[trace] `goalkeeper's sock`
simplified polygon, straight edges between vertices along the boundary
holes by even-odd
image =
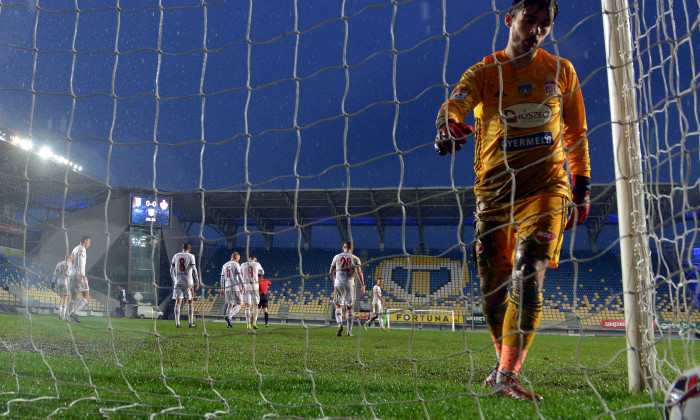
[[[484,313],[488,328],[489,329],[497,356],[500,357],[501,352],[504,321],[509,304],[508,294],[506,294],[503,301],[496,304],[488,304],[484,303],[482,308]]]
[[[232,318],[240,311],[241,307],[241,306],[237,304],[230,310],[229,317]]]
[[[194,322],[194,306],[192,303],[188,303],[188,320],[189,324],[193,324]]]
[[[269,320],[268,312],[264,312],[265,325],[267,325]]]
[[[178,325],[180,324],[181,306],[180,304],[179,304],[175,304],[174,309],[174,314],[177,326]]]
[[[84,297],[78,301],[73,310],[72,313],[74,313],[81,310],[87,303],[89,301]]]
[[[246,322],[249,326],[251,322],[251,312],[250,308],[246,308],[245,311]]]
[[[336,321],[338,325],[338,326],[342,325],[343,315],[342,308],[336,308],[335,313]]]
[[[520,302],[512,295],[504,321],[503,332],[504,337],[503,342],[499,370],[505,370],[513,372],[517,375],[532,343],[542,315],[542,294],[538,293],[532,300],[522,302],[522,313],[519,319],[518,315]]]

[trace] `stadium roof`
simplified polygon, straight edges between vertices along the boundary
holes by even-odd
[[[158,195],[172,197],[174,213],[187,229],[202,222],[226,237],[233,236],[244,223],[256,227],[263,232],[273,232],[276,226],[301,227],[305,237],[310,234],[311,226],[336,224],[341,238],[347,238],[347,223],[376,226],[382,242],[385,226],[405,224],[418,227],[420,236],[424,226],[456,226],[471,223],[475,209],[475,201],[472,187],[455,188],[436,187],[432,188],[336,189],[310,190],[232,190],[172,192],[159,190]],[[27,219],[28,226],[39,224],[60,214],[61,210],[76,211],[104,202],[108,196],[114,199],[132,194],[153,194],[153,190],[127,187],[108,187],[103,183],[59,163],[53,162],[5,141],[0,141],[0,204],[6,204],[14,214],[27,212],[34,220]],[[667,222],[672,218],[688,217],[687,212],[697,213],[700,209],[700,193],[698,188],[686,190],[667,184],[655,185],[655,213],[664,215],[663,219],[648,219],[655,225]],[[592,191],[593,201],[590,215],[586,223],[590,242],[594,244],[604,225],[617,222],[615,185],[595,184]]]

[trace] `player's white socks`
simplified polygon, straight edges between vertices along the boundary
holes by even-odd
[[[229,317],[232,318],[240,311],[241,307],[240,305],[234,305],[229,311]]]
[[[343,315],[342,308],[336,308],[335,313],[336,321],[339,326],[342,325]]]
[[[67,311],[69,314],[73,312],[73,310],[75,307],[77,299],[69,299],[68,305],[68,309]]]
[[[193,324],[194,322],[194,305],[190,303],[188,303],[188,320],[189,324]]]
[[[246,323],[249,324],[251,323],[251,312],[250,308],[246,308],[245,311]]]
[[[74,313],[80,310],[87,304],[88,300],[84,297],[77,302],[77,303],[71,312],[72,313]]]
[[[176,324],[180,325],[180,320],[181,308],[180,304],[175,304],[174,309],[174,313],[176,321]]]
[[[347,310],[347,323],[348,333],[351,333],[352,331],[353,322],[354,312],[353,310],[349,310],[348,312]]]
[[[65,305],[61,304],[59,306],[59,316],[60,318],[64,318],[65,309]]]
[[[257,306],[256,306],[252,308],[253,325],[257,323],[258,314],[258,310]]]

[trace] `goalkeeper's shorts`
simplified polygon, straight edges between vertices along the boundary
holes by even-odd
[[[518,201],[511,206],[507,205],[495,209],[479,210],[484,208],[483,203],[477,203],[477,214],[474,222],[475,236],[475,242],[473,248],[473,256],[477,266],[501,267],[508,263],[512,267],[516,251],[524,242],[530,251],[550,258],[550,268],[556,268],[558,264],[565,226],[567,221],[567,207],[570,201],[567,197],[555,194],[544,194]]]

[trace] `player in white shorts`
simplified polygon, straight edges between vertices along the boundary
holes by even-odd
[[[75,322],[80,323],[79,319],[76,312],[81,310],[87,303],[90,298],[88,279],[86,275],[86,250],[91,246],[91,238],[88,236],[83,236],[80,241],[80,245],[76,246],[73,250],[70,257],[72,263],[70,272],[70,278],[69,285],[71,294],[69,318]],[[82,298],[78,300],[78,293],[82,294]]]
[[[338,325],[337,336],[342,336],[343,328],[343,309],[346,308],[347,328],[348,328],[347,335],[352,337],[352,327],[354,314],[353,308],[355,293],[355,276],[356,274],[361,284],[361,294],[364,295],[365,291],[364,277],[362,272],[360,258],[352,254],[352,242],[346,241],[343,245],[343,252],[335,256],[332,261],[329,274],[334,283],[333,301],[335,305],[335,314]]]
[[[182,251],[174,255],[172,259],[170,272],[173,283],[173,297],[176,301],[174,312],[176,323],[176,327],[180,329],[180,319],[181,307],[183,299],[187,299],[188,303],[188,314],[189,328],[195,328],[194,318],[193,289],[198,291],[199,287],[195,258],[191,253],[191,244],[185,242],[182,246]]]
[[[373,287],[372,298],[372,312],[371,317],[364,325],[365,330],[375,320],[379,318],[379,323],[382,331],[386,331],[386,327],[385,329],[382,318],[383,310],[383,303],[384,299],[382,295],[382,291],[381,288],[384,282],[380,276],[376,282],[375,286]]]
[[[67,255],[64,260],[58,263],[54,271],[50,287],[59,295],[59,318],[64,319],[66,318],[68,310],[68,303],[70,294],[70,273],[72,264],[71,262],[70,255]]]
[[[231,318],[235,316],[240,310],[243,303],[242,298],[243,286],[240,266],[238,262],[240,259],[240,253],[234,252],[231,256],[231,260],[224,264],[222,268],[220,281],[221,287],[221,295],[225,297],[226,309],[225,319],[227,323],[227,328],[234,328],[231,322]]]
[[[245,290],[243,294],[243,302],[246,306],[245,313],[246,315],[247,329],[257,329],[258,306],[259,300],[259,277],[264,275],[264,270],[258,262],[256,256],[251,256],[247,262],[241,264],[241,271]],[[252,320],[251,317],[251,307],[252,309]]]

